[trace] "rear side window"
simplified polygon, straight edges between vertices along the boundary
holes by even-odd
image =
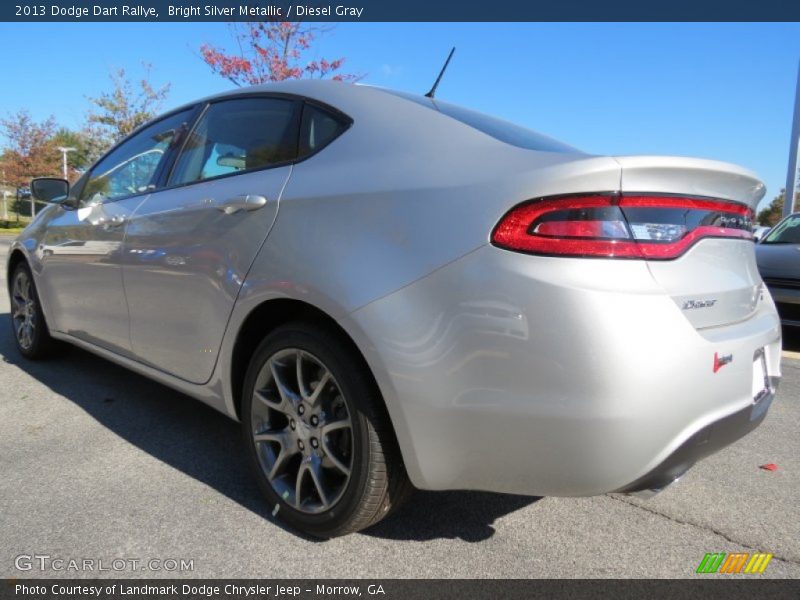
[[[299,158],[313,154],[328,144],[341,134],[347,127],[349,123],[341,117],[313,104],[306,103],[303,109],[299,140]]]
[[[296,156],[297,124],[296,114],[299,104],[292,100],[280,98],[240,98],[217,102],[209,106],[188,138],[176,162],[169,185],[185,184],[230,174],[273,166],[292,160]]]

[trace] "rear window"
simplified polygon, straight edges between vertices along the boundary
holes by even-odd
[[[389,90],[382,90],[386,92],[438,111],[443,114],[482,132],[500,141],[514,146],[537,151],[567,153],[576,153],[581,152],[573,147],[554,139],[508,121],[456,105],[422,96]]]

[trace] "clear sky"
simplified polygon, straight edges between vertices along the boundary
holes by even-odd
[[[601,24],[499,24],[341,23],[319,43],[317,56],[346,58],[346,70],[364,75],[362,82],[422,93],[428,90],[452,45],[458,49],[436,96],[500,116],[548,134],[594,154],[669,154],[705,157],[734,162],[756,171],[768,185],[767,201],[785,184],[794,91],[800,48],[800,24]],[[152,81],[156,86],[171,81],[172,89],[165,109],[232,86],[211,72],[196,54],[201,43],[225,44],[231,40],[225,23],[114,23],[0,24],[4,55],[0,72],[0,116],[26,107],[38,120],[53,114],[64,126],[80,127],[88,104],[86,97],[107,89],[109,69],[124,67],[134,76],[142,75],[141,62],[153,64]]]

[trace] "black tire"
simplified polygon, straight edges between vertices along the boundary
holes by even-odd
[[[294,322],[275,329],[263,340],[252,357],[243,386],[242,429],[246,446],[256,478],[273,514],[295,529],[316,538],[330,538],[358,531],[376,523],[390,513],[408,494],[410,486],[382,398],[364,362],[338,332],[322,323]],[[295,379],[296,390],[304,385],[300,373],[319,367],[317,380],[326,369],[331,377],[322,385],[315,404],[304,403],[303,393],[320,386],[320,381],[313,381],[288,402],[277,392],[275,368],[285,369],[287,385],[282,388],[289,398],[292,353],[296,362],[304,362]],[[351,450],[335,459],[340,462],[351,461],[348,475],[331,466],[331,458],[324,452],[333,446],[329,434],[324,433],[323,422],[338,421],[334,416],[343,414],[342,403],[346,406],[348,429],[342,434],[347,439],[336,447]],[[290,492],[293,483],[296,491],[309,489],[308,497],[322,499],[324,486],[318,485],[316,481],[346,477],[346,483],[338,483],[337,499],[326,508],[323,500],[316,504],[303,505],[303,494]],[[294,463],[299,466],[316,459],[318,471],[311,481],[294,474]],[[283,441],[270,440],[257,442],[254,437],[257,433],[279,431]],[[267,471],[279,461],[283,473],[270,481]],[[293,442],[298,443],[291,456],[281,461],[279,455]],[[338,403],[328,415],[318,407],[328,401]],[[299,438],[301,436],[322,435],[326,440],[309,449],[314,437]],[[319,414],[318,429],[310,429],[315,410]],[[260,397],[270,396],[270,403],[254,398],[258,382]],[[254,406],[269,416],[254,414]],[[300,403],[310,408],[298,413]],[[293,413],[283,411],[294,403]],[[271,408],[278,401],[283,409]],[[317,513],[306,512],[315,505]],[[283,495],[278,492],[285,485]]]
[[[53,356],[64,346],[51,337],[42,309],[35,283],[30,269],[27,263],[23,261],[16,266],[12,275],[10,287],[11,315],[11,327],[18,351],[26,358],[30,360],[39,360]],[[28,305],[25,316],[17,312],[24,307],[24,303]],[[21,322],[27,335],[23,334],[19,328]],[[26,289],[22,294],[18,285]],[[27,323],[31,323],[32,327],[28,329]]]

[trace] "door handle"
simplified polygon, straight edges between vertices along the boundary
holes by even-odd
[[[94,222],[93,225],[102,226],[105,230],[118,227],[124,225],[127,219],[121,215],[116,215],[110,218],[101,218]]]
[[[261,195],[243,194],[228,199],[217,206],[219,210],[223,211],[226,214],[233,214],[242,210],[247,211],[251,211],[256,210],[265,206],[267,202],[267,198]]]

